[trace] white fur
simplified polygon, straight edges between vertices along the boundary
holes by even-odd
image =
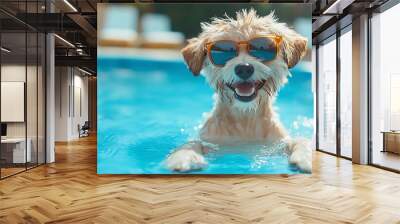
[[[174,170],[182,172],[193,170],[201,169],[207,166],[207,163],[202,155],[190,149],[182,149],[175,152],[168,157],[167,162],[167,166],[170,170]]]
[[[302,170],[306,172],[311,172],[312,168],[312,151],[311,149],[309,140],[303,139],[296,139],[294,140],[289,140],[288,145],[289,143],[290,152],[292,152],[289,158],[289,162],[296,165]]]

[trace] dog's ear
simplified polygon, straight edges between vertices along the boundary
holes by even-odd
[[[307,39],[291,29],[286,27],[286,31],[281,32],[283,39],[281,48],[283,57],[289,68],[291,68],[295,66],[306,53],[307,49]]]
[[[205,53],[206,55],[205,49],[203,45],[203,41],[202,41],[198,38],[193,38],[189,40],[188,39],[188,43],[181,51],[183,57],[190,70],[195,76],[199,75],[201,70],[202,70],[203,64],[205,57]]]

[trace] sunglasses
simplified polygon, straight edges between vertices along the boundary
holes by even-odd
[[[282,37],[277,35],[268,35],[266,36],[258,37],[245,41],[236,42],[231,40],[220,40],[213,42],[209,42],[205,45],[208,57],[213,64],[220,67],[224,66],[228,61],[238,56],[241,45],[245,45],[248,54],[264,62],[271,61],[275,59],[278,53],[279,46],[282,40]]]

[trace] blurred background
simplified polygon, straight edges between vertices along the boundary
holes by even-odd
[[[228,5],[224,4],[210,3],[212,4],[98,4],[98,34],[99,54],[120,54],[124,52],[129,55],[137,56],[139,49],[142,56],[146,57],[147,53],[151,53],[152,57],[180,57],[176,53],[184,46],[187,39],[197,36],[201,31],[200,22],[210,22],[212,17],[221,17],[225,14],[231,17],[235,17],[236,12],[242,9],[255,8],[260,16],[264,16],[274,11],[279,21],[284,22],[301,34],[311,40],[311,8],[309,4],[242,4],[238,4],[232,3]],[[311,41],[309,41],[309,49],[304,61],[311,61]],[[154,49],[157,49],[157,55],[154,55]]]

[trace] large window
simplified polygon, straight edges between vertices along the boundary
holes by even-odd
[[[332,153],[336,153],[336,87],[336,79],[337,75],[336,68],[336,41],[335,37],[331,37],[327,42],[320,45],[318,49],[318,97],[318,149],[324,151]]]
[[[322,42],[317,50],[318,66],[318,119],[318,149],[322,151],[338,155],[347,158],[352,158],[352,30],[351,24],[340,31],[340,36],[335,35]]]
[[[393,169],[400,170],[400,77],[400,70],[398,57],[400,50],[400,46],[398,43],[399,36],[397,27],[400,20],[400,5],[397,5],[382,13],[374,15],[371,20],[372,26],[372,41],[371,56],[372,60],[371,87],[371,109],[370,114],[372,123],[371,126],[372,149],[371,158],[373,164]]]
[[[340,38],[340,102],[340,154],[345,157],[352,158],[352,36],[351,25],[342,31]]]

